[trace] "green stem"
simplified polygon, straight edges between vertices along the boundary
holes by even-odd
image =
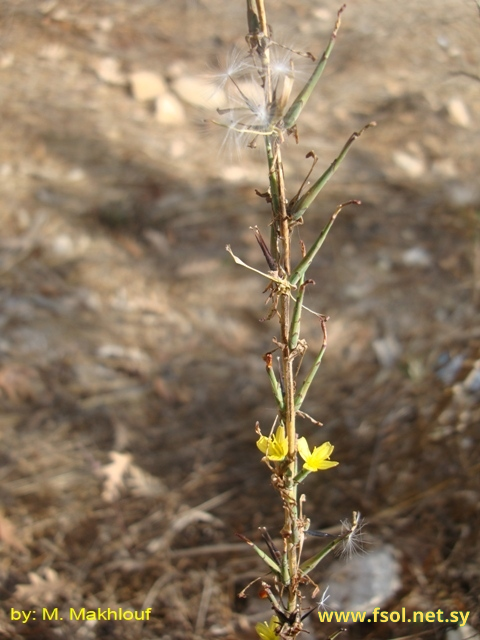
[[[270,239],[270,252],[279,265],[278,229],[275,219],[275,212],[280,211],[280,203],[279,188],[275,166],[275,155],[271,136],[267,136],[265,140],[267,158],[269,173],[270,194],[273,216],[274,220],[271,226]]]
[[[281,355],[284,386],[284,408],[281,414],[286,433],[288,445],[288,466],[284,475],[285,487],[282,493],[284,508],[284,526],[282,532],[285,542],[285,551],[288,568],[286,572],[289,578],[288,591],[288,611],[297,611],[298,583],[296,579],[298,572],[298,544],[299,540],[298,521],[297,486],[293,481],[297,472],[295,392],[295,382],[289,344],[291,311],[290,304],[290,290],[278,289],[279,302],[278,306],[282,348]],[[291,232],[287,215],[283,168],[279,139],[275,136],[268,136],[266,142],[272,201],[272,225],[273,243],[272,252],[279,266],[279,272],[288,275],[290,271]]]
[[[290,335],[289,342],[290,350],[293,351],[297,347],[300,335],[301,314],[302,312],[305,289],[304,279],[302,278],[300,283],[299,292],[297,297],[295,303],[290,330]]]

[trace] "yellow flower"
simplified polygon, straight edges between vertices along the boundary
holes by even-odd
[[[269,460],[276,461],[281,461],[287,456],[288,450],[288,442],[285,434],[285,430],[283,426],[279,426],[276,431],[276,433],[267,438],[263,435],[258,439],[256,444],[259,450],[266,455]]]
[[[298,440],[298,452],[304,461],[303,469],[313,472],[320,470],[324,470],[338,465],[338,462],[329,460],[330,456],[334,450],[334,446],[330,442],[326,442],[318,447],[314,447],[313,452],[311,452],[305,436]]]
[[[276,616],[272,616],[269,623],[265,622],[257,623],[255,627],[256,631],[261,639],[262,640],[278,640],[279,637],[275,631],[279,624],[278,618]]]

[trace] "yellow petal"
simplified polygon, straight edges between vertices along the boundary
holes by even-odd
[[[277,617],[273,616],[269,623],[265,622],[257,623],[255,629],[261,639],[262,640],[278,640],[278,636],[275,632],[276,627],[279,623]]]
[[[262,453],[266,453],[267,449],[268,446],[270,442],[269,438],[266,437],[262,435],[261,437],[257,440],[256,445],[258,448]]]
[[[324,460],[329,458],[334,449],[333,445],[329,442],[325,442],[319,447],[314,447],[314,452],[313,450],[312,456],[316,459],[320,460]]]
[[[306,461],[311,455],[311,454],[307,441],[305,437],[300,437],[297,443],[298,452],[304,461]]]

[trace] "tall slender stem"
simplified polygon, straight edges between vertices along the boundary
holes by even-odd
[[[282,532],[285,540],[285,548],[290,576],[295,577],[298,572],[298,543],[299,539],[298,524],[297,486],[293,481],[297,473],[295,389],[294,374],[290,346],[290,327],[291,323],[290,290],[279,291],[279,320],[281,336],[282,370],[284,385],[284,407],[281,418],[284,424],[288,445],[288,467],[285,477],[284,510],[285,518]],[[285,275],[290,274],[291,233],[288,220],[282,159],[278,136],[267,136],[266,141],[267,156],[269,163],[270,186],[272,206],[272,238],[279,269]],[[291,580],[289,585],[288,610],[293,613],[297,608],[297,592],[298,586],[296,580]]]

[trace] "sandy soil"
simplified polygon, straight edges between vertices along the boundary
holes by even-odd
[[[183,640],[250,637],[256,614],[234,595],[263,569],[234,532],[258,539],[257,526],[279,531],[282,513],[254,444],[256,420],[267,430],[274,416],[262,359],[277,331],[275,324],[257,322],[266,312],[260,279],[232,263],[224,248],[228,241],[248,263],[264,269],[250,226],[268,227],[268,209],[254,193],[267,187],[262,152],[245,149],[238,158],[221,151],[223,131],[204,124],[215,115],[181,100],[183,119],[172,123],[159,122],[152,100],[141,101],[131,93],[130,74],[150,70],[162,80],[170,97],[179,78],[198,77],[235,45],[241,47],[246,33],[244,2],[150,0],[101,2],[90,0],[5,0],[0,6],[0,351],[1,453],[0,570],[2,605],[0,632],[5,638],[102,638]],[[301,123],[299,145],[290,140],[286,152],[287,183],[292,194],[310,166],[304,155],[313,148],[326,168],[351,133],[373,119],[378,126],[363,135],[323,194],[300,234],[308,244],[340,201],[362,199],[362,208],[345,211],[316,263],[308,303],[330,316],[328,352],[306,410],[324,423],[321,434],[313,424],[304,426],[312,438],[332,440],[340,466],[324,480],[308,484],[308,512],[315,527],[330,528],[358,508],[367,518],[366,543],[391,545],[401,565],[401,589],[383,608],[470,611],[469,624],[480,629],[479,463],[480,451],[479,205],[480,105],[480,16],[474,1],[438,0],[434,3],[352,0],[345,11],[341,32],[325,76]],[[335,20],[337,2],[296,0],[270,4],[270,18],[275,34],[290,46],[321,54]],[[69,609],[153,609],[149,622],[69,620]],[[353,625],[343,637],[391,638],[420,633],[410,624]],[[312,352],[322,343],[320,329],[312,320],[304,326]],[[41,610],[57,608],[63,620],[42,620]],[[28,622],[12,620],[11,609],[34,613]],[[441,636],[445,628],[426,624],[420,631]],[[312,638],[330,633],[313,621]]]

